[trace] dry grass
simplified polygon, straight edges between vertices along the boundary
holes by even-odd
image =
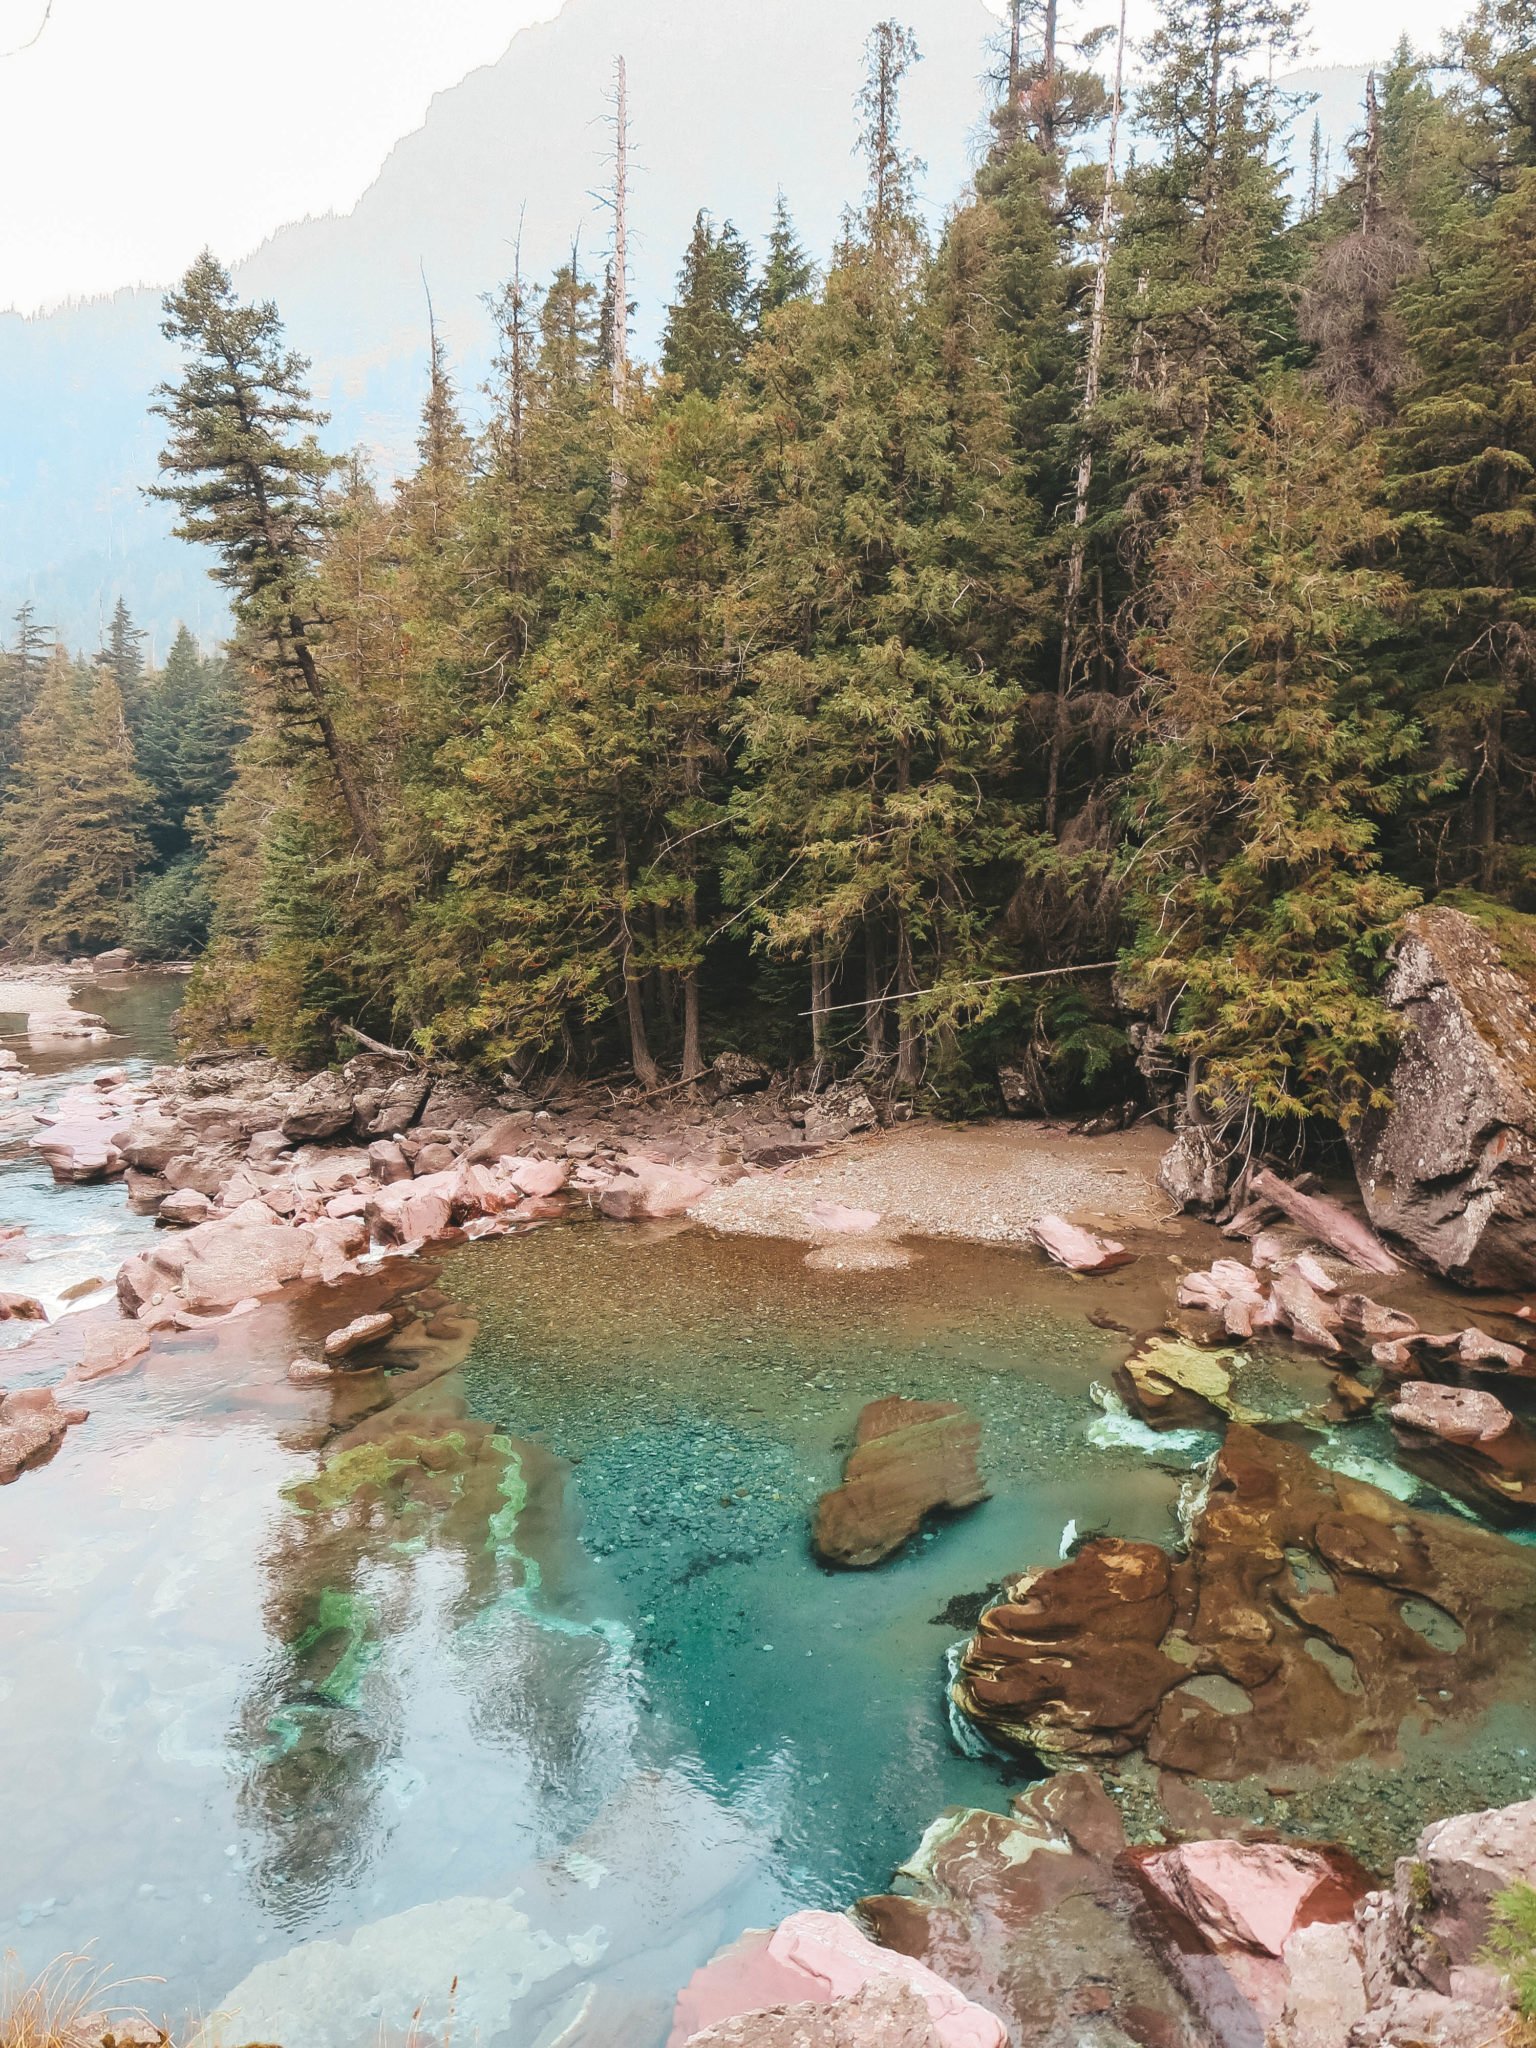
[[[169,2048],[165,2030],[150,2020],[142,2007],[126,2001],[121,1994],[151,1980],[112,1981],[107,1971],[86,1953],[58,1956],[38,1974],[29,1978],[22,1972],[14,1956],[8,1955],[0,1972],[0,2048]]]

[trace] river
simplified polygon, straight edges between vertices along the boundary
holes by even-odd
[[[1087,1322],[1089,1305],[1144,1323],[1149,1276],[1134,1269],[1089,1284],[1043,1273],[1031,1252],[930,1246],[911,1268],[853,1275],[806,1269],[802,1247],[681,1227],[577,1223],[453,1252],[437,1281],[457,1316],[417,1346],[439,1375],[349,1438],[330,1435],[325,1396],[289,1387],[285,1367],[335,1312],[276,1304],[225,1331],[174,1338],[135,1373],[90,1387],[91,1415],[50,1463],[0,1491],[1,1942],[30,1970],[85,1946],[114,1975],[153,1980],[131,1996],[157,2014],[213,2013],[244,1980],[261,1986],[240,2011],[287,2020],[286,2048],[346,2048],[408,2031],[410,2007],[509,2048],[661,2048],[674,1989],[723,1941],[793,1910],[880,1890],[945,1805],[1005,1807],[1021,1773],[957,1749],[945,1714],[944,1653],[965,1630],[950,1603],[1059,1554],[1068,1524],[1169,1541],[1182,1479],[1210,1440],[1155,1438],[1092,1402],[1126,1340]],[[991,1498],[875,1573],[830,1574],[809,1557],[805,1528],[819,1492],[836,1482],[860,1406],[887,1393],[962,1400],[982,1419]],[[48,1301],[111,1271],[152,1224],[128,1215],[120,1187],[59,1188],[13,1144],[0,1165],[0,1222],[26,1222],[25,1263],[0,1278]],[[1473,1745],[1421,1757],[1397,1778],[1401,1835],[1431,1810],[1536,1792],[1536,1708]],[[28,1094],[164,1052],[176,985],[148,978],[91,998],[125,1038],[29,1061]],[[1280,1414],[1316,1399],[1322,1368],[1255,1364],[1254,1385]],[[56,1377],[23,1348],[4,1360],[6,1384]],[[1386,1439],[1355,1431],[1347,1455],[1386,1470]],[[251,2038],[238,2014],[221,2038]]]

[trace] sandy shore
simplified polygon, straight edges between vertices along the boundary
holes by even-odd
[[[957,1127],[921,1121],[850,1141],[839,1150],[738,1182],[707,1195],[691,1212],[698,1221],[716,1230],[815,1241],[825,1235],[809,1211],[820,1202],[877,1210],[888,1234],[1001,1242],[1023,1242],[1031,1219],[1050,1212],[1103,1229],[1151,1229],[1174,1224],[1168,1199],[1155,1184],[1156,1167],[1169,1140],[1155,1125],[1097,1138],[1077,1137],[1053,1125],[1000,1121]]]

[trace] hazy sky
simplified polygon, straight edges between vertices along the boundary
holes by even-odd
[[[432,95],[502,53],[517,29],[558,12],[558,0],[173,0],[52,0],[51,17],[31,48],[19,49],[42,25],[49,0],[0,0],[0,140],[0,305],[30,310],[127,284],[166,282],[206,243],[235,260],[288,220],[354,203],[397,138],[420,124]],[[1404,30],[1427,49],[1462,11],[1460,0],[1314,0],[1313,62],[1359,63],[1377,59]],[[1078,0],[1084,21],[1110,15],[1112,0]],[[1130,0],[1133,31],[1149,22],[1154,0]]]

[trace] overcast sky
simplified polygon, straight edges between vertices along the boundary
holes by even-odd
[[[396,139],[420,124],[431,96],[502,53],[519,28],[557,13],[559,0],[130,0],[55,0],[44,26],[48,0],[0,0],[0,220],[0,305],[28,311],[128,284],[168,282],[205,243],[233,261],[290,219],[355,203]],[[1460,0],[1314,0],[1312,62],[1359,63],[1377,60],[1404,30],[1426,49],[1462,11]],[[1084,20],[1110,14],[1110,0],[1077,0]],[[1151,18],[1153,0],[1130,0],[1133,30]]]

